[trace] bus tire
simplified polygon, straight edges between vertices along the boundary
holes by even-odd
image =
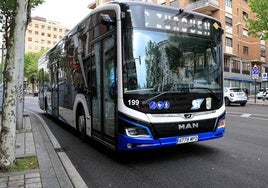
[[[230,100],[227,98],[225,98],[225,105],[228,106],[230,105]]]
[[[79,107],[77,111],[76,120],[76,126],[79,137],[83,140],[87,139],[86,138],[86,121],[85,112],[83,108],[84,107]]]

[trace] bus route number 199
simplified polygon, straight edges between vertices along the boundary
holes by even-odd
[[[140,101],[137,99],[132,99],[128,100],[128,105],[131,106],[136,106],[140,104]]]

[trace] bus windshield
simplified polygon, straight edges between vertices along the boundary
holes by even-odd
[[[124,39],[129,41],[124,48],[125,50],[125,58],[123,62],[124,98],[127,105],[132,104],[128,101],[131,99],[139,100],[139,104],[148,104],[152,101],[158,101],[157,96],[169,101],[174,100],[174,92],[176,97],[182,96],[181,101],[186,95],[196,97],[206,94],[209,94],[203,98],[210,97],[220,104],[222,92],[222,64],[220,54],[221,44],[211,39],[207,38],[198,37],[185,34],[168,33],[161,31],[156,31],[141,29],[126,29],[124,33]]]

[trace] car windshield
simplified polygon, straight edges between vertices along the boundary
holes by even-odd
[[[233,88],[229,90],[232,92],[245,92],[240,88]]]

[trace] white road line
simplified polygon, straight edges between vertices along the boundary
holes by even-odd
[[[241,117],[250,117],[252,115],[250,114],[242,114]]]

